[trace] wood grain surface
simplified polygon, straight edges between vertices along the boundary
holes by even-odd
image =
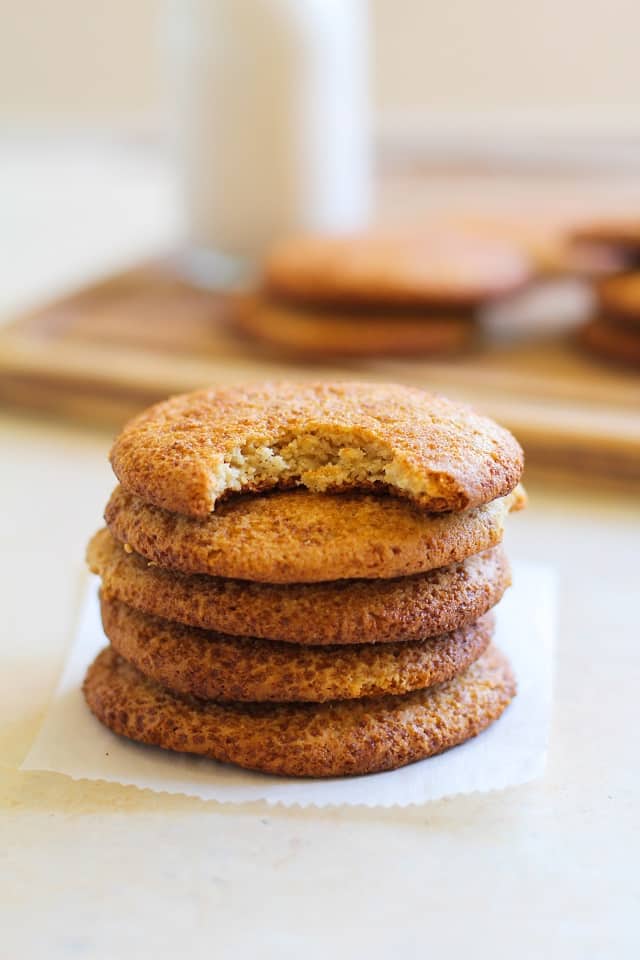
[[[580,285],[555,282],[500,305],[482,318],[483,338],[475,351],[454,359],[360,360],[333,365],[288,363],[237,335],[229,321],[234,302],[228,294],[196,288],[182,278],[168,259],[141,266],[103,280],[17,319],[0,330],[0,401],[13,406],[117,426],[135,412],[161,397],[211,383],[284,377],[302,378],[325,377],[393,380],[420,385],[470,402],[512,429],[524,445],[530,465],[578,472],[589,471],[614,479],[640,483],[640,377],[631,370],[598,361],[581,350],[574,333],[588,308],[588,296]]]

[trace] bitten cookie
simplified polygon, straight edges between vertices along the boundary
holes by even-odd
[[[87,556],[90,569],[101,577],[103,594],[144,612],[184,624],[238,636],[249,636],[307,645],[381,643],[421,640],[471,623],[499,602],[510,581],[510,568],[502,547],[496,547],[455,564],[415,576],[381,580],[351,580],[313,584],[274,585],[199,575],[187,575],[162,569],[135,553],[129,553],[104,529],[91,538]]]
[[[319,702],[404,693],[428,687],[452,678],[476,660],[488,646],[493,632],[493,617],[489,613],[475,623],[438,637],[411,643],[311,647],[251,638],[231,637],[149,616],[103,596],[101,602],[103,626],[113,648],[144,675],[171,691],[210,700],[264,702],[312,701]]]
[[[489,419],[475,414],[470,408],[415,388],[389,384],[361,383],[264,383],[251,386],[210,389],[174,398],[151,408],[128,423],[112,447],[111,463],[124,489],[146,501],[174,512],[201,518],[210,515],[218,500],[234,492],[255,492],[298,486],[317,492],[374,489],[408,499],[423,509],[438,512],[472,508],[509,493],[519,481],[523,470],[523,451],[509,432]]]
[[[325,777],[361,774],[393,769],[441,752],[478,734],[500,716],[515,694],[516,684],[507,659],[492,646],[462,674],[447,682],[428,689],[397,696],[313,704],[220,704],[172,694],[146,678],[110,648],[103,650],[89,668],[83,687],[88,706],[100,721],[115,732],[136,741],[176,751],[191,753],[269,773],[302,777]]]
[[[502,539],[505,519],[509,511],[522,503],[521,487],[508,496],[467,512],[430,515],[395,497],[360,494],[328,495],[301,490],[230,499],[204,520],[180,516],[151,505],[119,488],[114,491],[105,511],[105,519],[114,538],[161,567],[190,573],[270,583],[304,583],[355,578],[388,578],[410,575],[445,566],[496,545]]]

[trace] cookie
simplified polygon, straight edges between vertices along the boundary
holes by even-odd
[[[420,641],[391,644],[362,643],[350,646],[304,646],[254,638],[233,637],[180,624],[143,614],[120,602],[101,596],[101,607],[104,630],[114,649],[143,674],[171,691],[210,700],[263,702],[311,701],[318,702],[403,693],[424,688],[451,679],[478,658],[489,644],[493,631],[493,615],[487,614],[477,622],[443,635]]]
[[[530,263],[513,244],[465,235],[455,230],[405,230],[342,235],[293,237],[278,244],[269,253],[264,266],[263,286],[267,295],[276,300],[343,306],[347,304],[364,304],[376,307],[395,305],[475,305],[518,289],[529,279]]]
[[[613,219],[597,221],[590,224],[584,224],[572,232],[572,240],[579,245],[591,245],[617,248],[621,251],[628,253],[633,260],[637,261],[640,256],[640,219]]]
[[[149,614],[204,629],[240,636],[252,636],[299,644],[322,645],[330,644],[389,643],[427,638],[471,623],[499,602],[510,583],[510,568],[501,546],[447,567],[414,576],[385,580],[350,580],[325,583],[274,585],[199,575],[186,575],[162,569],[134,553],[127,553],[107,530],[101,530],[90,541],[87,557],[90,569],[101,577],[103,594]]]
[[[235,492],[253,492],[302,486],[319,493],[367,488],[390,492],[431,511],[461,510],[484,504],[513,490],[523,471],[523,451],[510,433],[489,419],[476,414],[468,407],[408,386],[370,383],[264,383],[246,386],[214,388],[179,396],[154,406],[131,421],[116,440],[110,456],[114,470],[125,490],[170,511],[201,518],[209,515],[220,498]]]
[[[480,733],[501,715],[515,694],[516,684],[507,659],[492,645],[470,668],[444,684],[402,695],[313,704],[223,704],[172,694],[142,675],[109,647],[101,652],[88,671],[82,688],[88,705],[97,718],[111,730],[130,739],[171,750],[201,755],[212,759],[270,773],[300,777],[324,777],[363,774],[393,769],[444,751]]]
[[[478,336],[477,325],[471,316],[441,314],[409,316],[389,311],[355,316],[347,311],[305,308],[275,303],[266,299],[254,298],[241,304],[235,313],[234,320],[237,329],[282,353],[314,359],[337,357],[428,355],[459,352],[469,348]]]
[[[640,329],[638,329],[605,319],[596,318],[584,326],[579,333],[581,342],[591,351],[606,359],[636,367],[640,366]]]
[[[530,259],[536,276],[551,277],[576,276],[586,278],[597,278],[623,269],[626,261],[622,255],[612,248],[577,244],[572,242],[566,217],[553,216],[542,210],[538,215],[529,212],[526,217],[505,214],[492,216],[467,214],[463,216],[454,214],[446,218],[445,223],[463,233],[482,238],[510,243]]]
[[[389,578],[410,575],[445,566],[497,545],[502,539],[505,519],[510,509],[522,502],[519,489],[508,496],[463,513],[427,514],[402,499],[358,493],[332,495],[300,490],[233,498],[203,520],[181,516],[154,506],[118,487],[111,496],[104,515],[113,537],[160,567],[182,572],[270,583],[307,583],[356,578]]]
[[[622,324],[626,323],[630,326],[635,328],[636,333],[640,334],[640,272],[632,272],[609,278],[600,282],[596,289],[600,315],[606,318],[610,318]]]

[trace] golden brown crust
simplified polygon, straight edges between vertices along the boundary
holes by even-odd
[[[153,506],[117,487],[104,512],[111,535],[160,567],[183,572],[269,583],[306,583],[355,578],[372,579],[405,576],[446,566],[494,546],[502,540],[505,518],[516,493],[466,513],[428,514],[395,497],[360,494],[316,494],[301,490],[235,498],[223,504],[204,520],[183,517]]]
[[[523,471],[523,451],[509,432],[467,407],[415,388],[389,384],[357,383],[264,383],[247,386],[210,389],[177,397],[150,408],[130,422],[117,439],[111,451],[112,466],[124,488],[156,506],[194,517],[208,517],[218,499],[233,490],[247,492],[303,485],[318,492],[369,488],[386,489],[432,511],[460,510],[486,503],[513,490]]]
[[[495,239],[479,238],[441,227],[436,231],[414,230],[390,230],[338,236],[316,236],[294,237],[277,244],[266,259],[263,285],[272,294],[295,301],[392,305],[421,304],[476,304],[519,288],[530,276],[530,263],[514,245]]]
[[[101,652],[87,672],[83,688],[88,705],[97,718],[116,733],[136,741],[178,751],[195,754],[265,772],[300,777],[323,777],[363,774],[397,768],[441,752],[478,734],[499,717],[515,694],[515,681],[507,659],[492,646],[462,674],[443,684],[404,695],[317,704],[219,704],[171,694],[144,677],[109,647]]]
[[[382,643],[421,640],[471,623],[499,602],[510,581],[510,568],[501,546],[444,568],[408,577],[384,580],[353,580],[312,584],[274,585],[199,575],[185,575],[150,564],[136,553],[129,553],[104,529],[91,538],[87,556],[90,569],[101,577],[103,593],[149,614],[201,628],[239,636],[252,636],[292,643],[315,645],[373,642]]]
[[[477,324],[471,316],[444,316],[434,312],[419,317],[378,310],[357,317],[339,310],[316,310],[276,303],[266,298],[250,298],[239,304],[234,314],[234,323],[238,329],[281,353],[318,359],[342,356],[403,356],[419,354],[428,355],[457,352],[467,349],[472,345],[478,334]]]
[[[232,637],[191,627],[143,614],[119,602],[101,596],[101,607],[104,630],[114,649],[143,674],[172,691],[209,700],[263,702],[311,701],[318,702],[403,693],[424,688],[451,679],[479,657],[489,645],[493,631],[493,614],[487,614],[475,623],[443,635],[416,642],[391,644],[372,644],[364,642],[356,646],[303,646],[253,638]]]
[[[580,338],[583,344],[593,352],[604,358],[636,367],[640,365],[640,328],[636,329],[610,322],[605,319],[596,318],[583,327],[580,333]]]

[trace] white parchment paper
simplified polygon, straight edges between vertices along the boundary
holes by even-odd
[[[449,795],[490,790],[524,783],[542,774],[546,758],[551,703],[555,585],[554,573],[546,567],[521,564],[513,566],[514,584],[497,609],[498,621],[496,643],[509,655],[517,677],[518,695],[501,718],[479,737],[441,755],[395,771],[361,777],[326,780],[297,780],[253,773],[200,758],[184,756],[129,742],[109,732],[90,713],[79,690],[88,664],[106,643],[100,621],[97,599],[97,578],[90,578],[80,614],[76,635],[63,674],[38,736],[21,769],[58,772],[76,779],[102,780],[225,802],[244,802],[263,800],[272,803],[326,806],[343,804],[390,807],[426,802]]]

